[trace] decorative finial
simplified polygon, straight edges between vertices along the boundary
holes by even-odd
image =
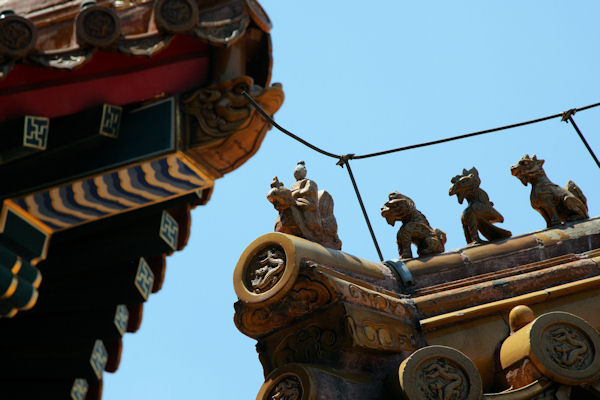
[[[531,182],[532,188],[530,199],[532,207],[540,213],[547,223],[547,227],[558,225],[562,222],[570,222],[588,218],[588,213],[587,200],[579,187],[572,181],[568,181],[567,186],[563,188],[551,182],[546,175],[542,167],[544,163],[543,159],[537,159],[536,155],[530,158],[529,155],[524,155],[516,165],[511,166],[511,174],[516,177],[526,186]]]
[[[446,242],[446,235],[442,230],[432,228],[424,215],[416,209],[413,200],[406,196],[396,191],[389,194],[389,199],[381,209],[381,214],[392,227],[396,221],[401,221],[402,225],[397,234],[397,241],[399,254],[402,259],[412,258],[411,242],[416,245],[419,256],[423,256],[442,253]]]
[[[511,236],[511,232],[495,226],[492,223],[500,223],[504,221],[503,216],[495,209],[486,192],[480,188],[480,180],[477,169],[474,167],[469,170],[463,169],[462,174],[454,177],[451,180],[452,185],[449,190],[449,196],[456,195],[460,205],[466,199],[468,203],[468,207],[463,212],[461,219],[466,240],[468,244],[481,243],[484,241],[480,238],[478,231],[489,240],[497,240],[507,238]]]
[[[267,198],[279,213],[275,226],[275,231],[302,237],[340,251],[342,244],[337,234],[337,223],[333,211],[334,204],[331,196],[328,192],[323,190],[319,191],[316,182],[306,178],[307,173],[304,161],[299,161],[294,171],[294,176],[296,180],[292,185],[291,190],[286,188],[275,176],[271,185],[271,190],[267,193]]]

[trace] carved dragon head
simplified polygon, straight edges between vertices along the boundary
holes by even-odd
[[[474,191],[479,187],[481,182],[476,168],[473,167],[469,170],[463,169],[462,174],[454,177],[451,180],[452,185],[449,190],[449,196],[456,195],[458,200],[459,204],[462,204],[466,196]]]
[[[267,194],[267,199],[273,204],[274,208],[280,212],[288,208],[295,203],[290,190],[284,187],[283,183],[280,182],[277,177],[274,177],[271,184],[271,188]]]
[[[516,177],[521,181],[523,185],[527,186],[527,184],[533,181],[540,176],[545,175],[543,168],[544,160],[538,160],[535,154],[531,157],[527,154],[528,155],[523,156],[516,165],[511,166],[511,174]]]
[[[393,226],[396,221],[400,221],[415,210],[415,205],[412,199],[396,191],[389,193],[389,199],[381,208],[381,215],[386,219],[387,223]]]

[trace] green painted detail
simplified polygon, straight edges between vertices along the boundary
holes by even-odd
[[[18,282],[17,287],[14,293],[9,298],[5,299],[17,309],[24,309],[28,308],[31,304],[32,299],[37,295],[37,290],[33,287],[31,283],[21,278],[17,277]]]
[[[15,288],[13,287],[16,282],[14,283],[15,278],[11,271],[3,266],[0,266],[0,297],[4,298],[10,296],[11,293],[7,293],[10,289],[11,291]]]
[[[99,380],[102,379],[103,372],[106,366],[108,359],[108,353],[101,339],[95,341],[90,360],[90,364],[96,376]]]
[[[70,395],[71,395],[71,400],[84,400],[87,394],[88,388],[89,386],[87,380],[86,380],[82,378],[78,378],[76,379],[75,379],[72,387]]]
[[[0,234],[0,244],[6,247],[11,251],[19,255],[25,260],[31,260],[37,258],[42,257],[48,238],[47,234],[28,221],[22,218],[8,208],[3,231]]]
[[[19,310],[28,309],[32,307],[37,300],[38,293],[36,289],[42,279],[39,270],[4,247],[0,245],[0,297],[5,304],[5,313],[15,312],[12,309]],[[7,315],[1,313],[0,311],[0,315]]]
[[[122,337],[125,333],[127,328],[129,315],[128,308],[122,304],[117,306],[114,319],[114,323],[118,331],[119,331]]]
[[[154,280],[154,275],[152,271],[143,256],[139,261],[138,268],[136,274],[134,283],[145,300],[147,300],[151,292]]]

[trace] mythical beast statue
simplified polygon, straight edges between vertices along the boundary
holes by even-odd
[[[478,232],[480,232],[489,240],[497,240],[507,238],[511,236],[511,232],[495,226],[492,223],[500,223],[504,221],[503,216],[495,209],[486,192],[479,187],[481,183],[477,169],[474,167],[469,170],[463,169],[462,174],[454,177],[451,180],[452,185],[449,190],[449,196],[456,195],[460,205],[466,199],[468,203],[468,207],[463,212],[461,219],[467,244],[482,243],[483,241],[480,237]]]
[[[442,231],[438,229],[433,229],[424,215],[416,209],[413,200],[406,196],[396,191],[389,194],[389,199],[381,209],[381,214],[392,227],[397,221],[401,221],[402,225],[397,234],[397,242],[400,257],[404,259],[412,258],[411,242],[417,246],[418,256],[423,256],[435,254],[443,252],[446,241],[446,234]]]
[[[530,199],[532,207],[540,213],[546,221],[548,227],[558,225],[562,222],[569,222],[589,218],[588,213],[587,200],[578,186],[572,181],[568,181],[565,189],[551,182],[546,175],[543,168],[544,160],[538,160],[535,154],[530,158],[528,154],[521,158],[517,164],[511,167],[511,171],[512,175],[518,178],[526,186],[531,182],[532,188]]]
[[[333,249],[341,250],[342,243],[337,234],[337,223],[333,211],[333,199],[329,193],[323,190],[319,191],[316,182],[305,178],[307,174],[304,161],[300,161],[293,172],[296,179],[290,190],[284,186],[275,176],[270,189],[266,197],[279,213],[275,226],[275,231],[298,236],[316,242]]]

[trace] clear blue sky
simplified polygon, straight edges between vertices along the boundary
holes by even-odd
[[[282,82],[287,99],[275,120],[309,141],[337,153],[371,152],[518,122],[600,102],[598,1],[440,1],[414,2],[303,1],[263,0],[262,4],[273,21],[273,82]],[[169,258],[165,285],[146,302],[141,330],[125,337],[121,365],[116,374],[105,373],[104,399],[254,399],[264,378],[254,347],[255,342],[238,332],[233,323],[233,269],[244,248],[257,237],[273,230],[276,213],[265,197],[274,175],[288,186],[293,182],[292,171],[298,160],[305,160],[310,178],[332,194],[344,251],[376,262],[377,257],[346,171],[335,165],[335,161],[315,153],[272,129],[255,157],[233,173],[216,182],[214,194],[208,205],[193,211],[192,233],[187,249]],[[465,168],[478,167],[483,187],[506,220],[502,226],[517,235],[546,227],[542,217],[529,206],[529,190],[510,174],[509,168],[528,152],[544,159],[548,178],[562,186],[572,178],[587,196],[591,217],[600,214],[600,172],[570,125],[555,120],[513,130],[351,163],[385,258],[397,258],[395,238],[398,227],[388,226],[378,212],[390,191],[397,190],[411,197],[433,226],[444,230],[448,237],[447,250],[465,246],[459,215],[465,207],[447,195],[451,178]],[[576,114],[575,120],[600,156],[600,108]]]

